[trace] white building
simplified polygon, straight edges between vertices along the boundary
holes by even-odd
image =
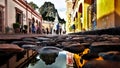
[[[35,21],[35,25],[40,27],[41,28],[42,19],[41,15],[40,15],[33,9],[29,6],[25,0],[0,0],[0,33],[5,33],[6,29],[5,31],[5,28],[8,27],[12,29],[13,27],[13,23],[18,23],[22,25],[28,25],[29,29],[28,28],[28,33],[32,32],[30,30],[31,27],[30,27],[32,23],[32,21]]]

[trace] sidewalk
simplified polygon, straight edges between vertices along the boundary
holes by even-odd
[[[0,34],[0,40],[13,40],[17,39],[18,40],[25,37],[33,37],[46,36],[59,36],[56,34]],[[65,34],[64,33],[64,35],[65,35]]]
[[[0,40],[9,40],[16,39],[20,39],[24,37],[35,37],[40,36],[44,36],[46,35],[36,34],[0,34]]]

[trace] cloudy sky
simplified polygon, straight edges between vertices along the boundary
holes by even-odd
[[[65,0],[27,0],[27,2],[33,1],[33,2],[39,6],[43,5],[45,1],[50,2],[52,2],[55,6],[56,10],[57,9],[60,16],[62,18],[66,19],[66,5]]]

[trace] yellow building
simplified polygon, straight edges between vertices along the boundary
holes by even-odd
[[[67,11],[66,14],[67,18],[66,16],[67,20],[66,25],[66,32],[69,33],[71,32],[71,22],[72,24],[71,17],[71,12],[72,14],[71,10],[72,12],[72,7],[73,5],[72,0],[66,0]]]
[[[118,27],[120,26],[120,7],[119,9],[120,5],[120,0],[97,0],[96,4],[97,2],[97,28],[100,29],[104,29]]]
[[[70,24],[69,24],[71,27],[74,23],[76,28],[75,31],[75,32],[88,31],[103,29],[113,28],[115,27],[119,27],[120,25],[120,18],[119,20],[120,16],[120,7],[119,9],[120,5],[119,3],[120,1],[118,0],[72,0],[72,4],[73,4],[71,8],[72,8],[72,12],[70,13],[69,14],[71,14],[71,18],[67,15],[67,18],[69,18],[70,20]],[[68,13],[68,11],[71,11],[69,10],[67,10],[67,12]],[[70,30],[68,29],[68,33]],[[66,23],[68,24],[68,22]],[[73,32],[72,30],[71,32]],[[67,27],[68,28],[68,25]]]
[[[73,3],[72,7],[72,11],[73,12],[69,13],[70,14],[72,15],[70,16],[71,18],[69,18],[67,14],[67,16],[68,19],[67,19],[69,22],[68,18],[69,20],[70,19],[70,23],[71,22],[69,25],[72,27],[73,24],[75,24],[75,32],[79,32],[83,31],[88,30],[88,25],[89,27],[88,23],[87,19],[88,20],[87,16],[89,15],[87,15],[88,11],[87,12],[88,7],[91,3],[91,0],[72,0],[72,5]],[[67,9],[67,13],[69,12],[68,11],[71,11],[69,10],[68,10]],[[70,30],[69,28],[68,33]],[[66,27],[67,29],[68,27],[69,26]],[[70,31],[73,32],[73,31],[74,30]],[[67,4],[69,4],[68,2]],[[67,23],[68,25],[68,21]],[[69,8],[70,8],[70,7],[69,6]]]

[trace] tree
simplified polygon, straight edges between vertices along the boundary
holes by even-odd
[[[31,2],[29,3],[28,4],[35,10],[39,8],[35,3]]]

